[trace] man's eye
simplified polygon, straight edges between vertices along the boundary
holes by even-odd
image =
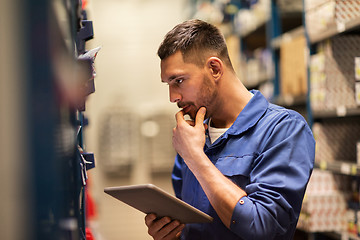
[[[178,84],[181,84],[183,81],[183,79],[177,79],[174,81]]]

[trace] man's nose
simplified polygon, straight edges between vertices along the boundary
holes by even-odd
[[[181,95],[177,90],[170,86],[169,89],[170,102],[175,103],[179,102],[180,100],[181,102]]]

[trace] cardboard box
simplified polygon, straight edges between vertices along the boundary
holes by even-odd
[[[307,94],[307,87],[306,48],[307,50],[306,40],[304,36],[300,36],[287,41],[281,43],[280,50],[280,84],[281,94],[284,96],[299,96]]]
[[[355,57],[355,79],[358,81],[360,81],[360,57]]]
[[[355,86],[355,100],[357,105],[360,106],[360,57],[355,57],[355,81],[356,79]]]
[[[312,38],[322,32],[331,27],[336,27],[335,14],[335,9],[336,7],[335,0],[330,0],[332,1],[326,1],[324,2],[319,5],[313,6],[307,10],[306,11],[305,13],[306,29],[310,37],[311,38]]]
[[[346,118],[339,119],[329,119],[320,123],[317,122],[313,124],[313,132],[316,142],[316,148],[315,161],[320,162],[320,161],[333,162],[334,160],[341,161],[346,161],[352,163],[356,163],[357,161],[356,144],[359,139],[360,133],[360,122],[352,119]]]
[[[360,81],[358,82],[356,82],[355,85],[355,96],[357,105],[360,106]]]
[[[335,3],[335,21],[345,23],[360,17],[360,0],[345,0],[347,1],[341,0],[336,0]]]
[[[335,109],[340,106],[348,108],[355,108],[357,105],[355,99],[355,89],[354,58],[360,55],[360,35],[344,35],[334,37],[323,43],[323,50],[325,54],[326,60],[325,72],[326,78],[327,98],[326,96],[327,108],[331,110]]]
[[[355,87],[356,83],[354,71],[355,65],[354,58],[360,55],[360,36],[356,35],[344,35],[334,37],[319,44],[318,50],[318,54],[312,55],[310,59],[310,96],[311,106],[313,110],[336,110],[340,108],[355,108],[357,107]]]
[[[329,1],[330,0],[305,0],[304,3],[304,9],[307,10],[313,9],[319,6],[320,6],[325,3]]]
[[[319,54],[315,54],[310,57],[310,98],[311,106],[313,110],[321,110],[325,108],[326,104],[326,86],[325,63],[325,54],[323,53],[317,53]]]

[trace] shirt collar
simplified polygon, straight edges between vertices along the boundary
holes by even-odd
[[[269,103],[266,99],[261,93],[260,91],[256,90],[251,90],[251,91],[254,95],[240,113],[235,121],[231,127],[224,133],[223,137],[227,137],[227,135],[238,135],[244,132],[256,124],[266,111],[268,107]],[[209,124],[209,120],[208,118],[205,122],[205,123]]]

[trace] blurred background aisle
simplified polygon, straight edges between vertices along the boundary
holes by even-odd
[[[170,178],[170,173],[174,155],[170,144],[172,126],[168,123],[173,121],[177,107],[169,102],[167,85],[162,83],[160,77],[160,63],[157,53],[157,49],[167,31],[180,22],[186,19],[186,0],[177,0],[173,1],[163,0],[113,0],[101,1],[90,1],[88,18],[94,21],[94,39],[90,41],[91,47],[103,46],[96,59],[96,93],[89,97],[86,110],[90,123],[86,133],[87,148],[97,152],[98,170],[93,172],[92,191],[98,207],[98,229],[104,240],[129,239],[150,239],[144,221],[144,214],[137,211],[103,193],[103,188],[109,186],[152,182],[173,194]],[[151,160],[155,158],[163,157],[157,161],[167,161],[161,173],[152,174]],[[152,158],[151,144],[161,144],[157,149],[163,152],[171,152],[163,156],[156,155]],[[152,136],[161,129],[163,135],[159,142],[151,142]],[[103,151],[112,151],[113,156],[120,152],[122,159],[112,158]],[[113,139],[107,139],[111,135]],[[106,119],[107,115],[111,120]]]

